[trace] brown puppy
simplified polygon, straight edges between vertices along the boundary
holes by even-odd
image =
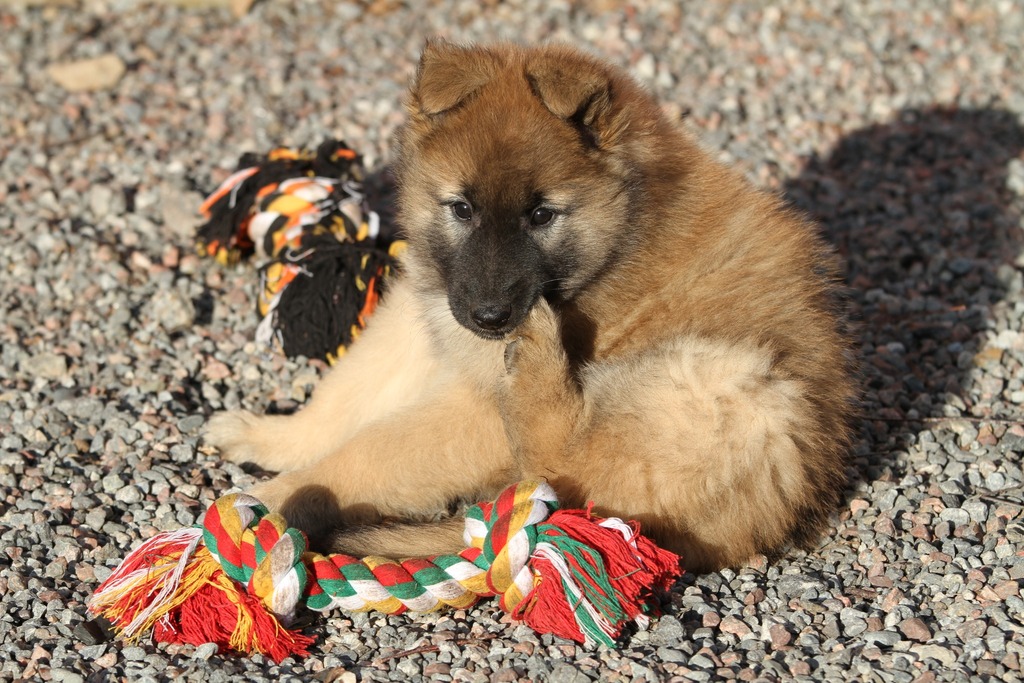
[[[686,566],[699,570],[741,563],[756,552],[772,553],[818,533],[842,491],[852,389],[843,340],[830,304],[834,278],[829,254],[805,219],[711,158],[690,136],[664,117],[653,99],[620,70],[568,47],[467,47],[432,41],[427,45],[407,102],[409,119],[400,135],[400,218],[410,243],[403,270],[360,341],[322,382],[310,404],[294,416],[217,415],[206,437],[231,459],[282,472],[252,493],[314,535],[338,531],[333,546],[350,552],[408,556],[456,550],[462,546],[460,519],[427,522],[459,500],[488,498],[519,478],[546,478],[569,507],[595,501],[598,513],[636,519],[660,543],[683,554]],[[409,523],[366,526],[394,517]]]

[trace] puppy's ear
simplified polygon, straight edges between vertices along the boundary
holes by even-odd
[[[429,39],[424,48],[411,92],[412,106],[421,113],[432,116],[454,108],[485,85],[492,79],[496,69],[494,58],[485,50],[469,46],[457,45],[441,39]]]
[[[572,123],[588,133],[595,145],[600,146],[610,132],[612,101],[611,81],[608,69],[599,62],[571,48],[554,46],[536,54],[526,65],[526,76],[535,94],[553,114]]]

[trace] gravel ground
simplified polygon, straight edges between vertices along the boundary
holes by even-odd
[[[213,2],[164,5],[72,0],[55,6],[0,5],[0,660],[0,680],[301,680],[612,681],[804,678],[843,681],[1020,680],[1024,645],[1024,497],[1020,456],[1024,446],[1024,313],[1022,209],[1024,205],[1024,13],[1015,1],[791,0],[782,11],[759,3],[593,2],[468,0],[258,3],[241,18]],[[225,408],[291,409],[306,399],[324,365],[261,355],[253,345],[255,270],[251,263],[228,270],[192,255],[191,243],[200,196],[228,174],[240,152],[343,136],[376,168],[387,160],[402,93],[425,35],[460,39],[572,40],[627,66],[703,134],[708,146],[819,218],[845,260],[865,388],[860,436],[850,466],[848,501],[817,549],[706,576],[686,575],[664,603],[665,616],[615,649],[590,650],[511,624],[489,603],[464,611],[408,618],[337,614],[311,628],[320,637],[310,658],[282,662],[215,654],[212,647],[88,644],[79,636],[86,597],[130,547],[159,531],[190,525],[217,495],[254,482],[254,476],[205,452],[197,438],[206,415]],[[102,57],[76,73],[64,64]]]

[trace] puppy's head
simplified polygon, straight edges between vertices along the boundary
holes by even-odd
[[[401,220],[428,286],[444,289],[455,320],[481,337],[499,339],[518,327],[541,295],[556,303],[570,300],[601,274],[611,259],[628,245],[636,216],[645,140],[658,119],[657,106],[631,80],[609,66],[566,46],[529,48],[501,45],[487,48],[459,46],[437,41],[427,44],[407,102],[409,120],[400,133],[399,179]]]

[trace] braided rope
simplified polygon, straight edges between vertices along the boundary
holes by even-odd
[[[640,535],[635,526],[614,518],[598,519],[585,510],[559,510],[554,492],[546,483],[522,482],[506,489],[494,502],[475,505],[466,514],[465,540],[469,547],[457,554],[398,561],[377,557],[358,558],[341,554],[322,555],[307,550],[306,536],[251,496],[236,493],[218,499],[205,515],[202,527],[158,534],[128,555],[89,599],[90,611],[108,617],[117,633],[131,641],[153,628],[155,638],[163,642],[218,643],[222,648],[264,653],[278,661],[291,654],[305,654],[312,638],[286,628],[302,605],[314,610],[379,611],[390,614],[431,611],[447,606],[466,608],[480,598],[499,594],[501,607],[535,629],[584,642],[610,644],[629,619],[643,623],[653,589],[667,588],[679,573],[679,558]]]
[[[243,584],[286,624],[292,619],[300,602],[317,612],[337,608],[349,611],[378,611],[390,614],[431,611],[448,606],[464,609],[481,597],[501,595],[501,607],[512,612],[533,589],[536,579],[528,564],[538,540],[538,526],[558,507],[555,493],[547,483],[523,482],[506,490],[495,502],[476,505],[467,512],[465,538],[470,547],[456,555],[442,555],[427,559],[392,560],[378,557],[357,558],[341,554],[324,555],[306,551],[306,540],[300,531],[289,527],[281,515],[271,512],[256,499],[244,494],[231,494],[216,500],[203,521],[203,536],[206,547],[230,577]]]

